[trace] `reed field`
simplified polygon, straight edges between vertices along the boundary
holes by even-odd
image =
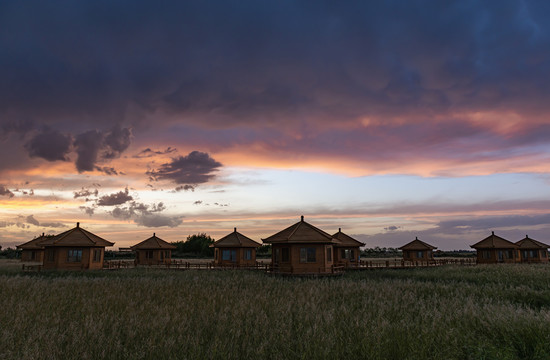
[[[463,267],[446,266],[420,269],[383,269],[350,272],[339,278],[286,278],[269,276],[261,272],[228,270],[222,271],[127,269],[112,271],[23,273],[15,266],[0,267],[0,359],[481,359],[550,359],[550,265],[498,265]]]

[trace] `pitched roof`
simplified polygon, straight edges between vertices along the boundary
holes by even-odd
[[[494,230],[491,235],[475,244],[470,246],[471,247],[477,249],[511,249],[509,248],[515,249],[519,247],[517,245],[505,239],[494,234]]]
[[[51,235],[45,236],[44,232],[42,235],[34,239],[20,245],[15,246],[17,249],[28,250],[40,250],[44,248],[42,244],[43,241],[47,239],[52,237]]]
[[[336,239],[331,235],[304,221],[302,215],[301,221],[263,240],[264,243],[271,243],[273,244],[278,243],[326,243],[339,244],[340,240]]]
[[[410,250],[414,251],[419,250],[433,250],[438,248],[424,242],[420,240],[416,237],[415,240],[412,241],[398,248],[398,249],[403,250]]]
[[[176,246],[173,245],[157,237],[155,233],[154,232],[153,236],[137,244],[130,247],[130,249],[135,250],[142,250],[149,249],[147,250],[158,249],[176,249]]]
[[[550,247],[549,245],[543,243],[528,237],[526,234],[526,237],[523,239],[515,243],[521,249],[546,249]]]
[[[256,248],[261,246],[261,244],[249,238],[238,232],[236,228],[234,228],[234,231],[218,240],[213,243],[212,247],[239,247],[252,248]]]
[[[106,240],[80,227],[80,225],[77,221],[77,225],[76,227],[57,235],[54,237],[46,239],[41,243],[44,247],[57,246],[96,247],[100,247],[111,246],[115,243]]]
[[[331,236],[334,238],[340,241],[342,243],[335,246],[344,247],[358,247],[363,246],[366,244],[357,240],[342,232],[341,233],[341,228],[339,228],[339,231],[333,235]]]

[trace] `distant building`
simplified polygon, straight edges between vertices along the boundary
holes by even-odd
[[[253,266],[256,262],[256,249],[261,246],[261,244],[236,231],[238,230],[234,227],[234,231],[216,241],[210,246],[214,248],[214,264],[217,266]]]
[[[153,236],[137,244],[130,247],[130,249],[136,252],[136,265],[162,265],[171,263],[171,251],[177,247],[157,237],[154,232]]]
[[[333,245],[334,249],[334,263],[338,265],[342,265],[346,267],[355,266],[359,265],[360,257],[360,247],[365,245],[365,244],[357,240],[342,232],[340,227],[339,231],[331,236],[341,242]]]
[[[340,244],[340,241],[329,234],[306,222],[302,216],[301,221],[263,240],[264,243],[272,244],[272,264],[274,272],[297,274],[325,274],[333,272],[334,258],[334,245]]]
[[[44,256],[44,248],[42,244],[43,241],[52,236],[47,236],[43,233],[42,235],[21,245],[17,245],[16,248],[22,250],[21,257],[21,262],[38,262],[42,263]]]
[[[403,254],[403,260],[408,261],[433,261],[433,250],[438,248],[419,240],[417,236],[414,240],[399,248]]]
[[[519,246],[499,236],[495,235],[493,230],[491,235],[475,244],[470,246],[477,250],[477,263],[483,264],[498,263],[514,263],[520,261],[519,252]]]
[[[548,255],[548,251],[549,245],[543,243],[528,237],[527,234],[525,238],[515,243],[519,249],[520,261],[530,263],[540,263],[549,261]]]
[[[82,270],[87,269],[103,269],[105,247],[114,245],[114,243],[106,240],[88,231],[81,228],[78,222],[75,228],[71,229],[53,237],[45,239],[41,244],[44,248],[44,254],[43,269],[50,269]]]

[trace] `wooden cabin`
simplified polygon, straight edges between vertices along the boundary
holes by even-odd
[[[417,236],[414,240],[399,248],[403,252],[403,261],[411,261],[415,262],[420,261],[434,261],[433,254],[433,250],[438,248],[419,240]]]
[[[114,243],[108,241],[88,231],[81,228],[77,221],[76,227],[53,237],[45,239],[41,244],[44,248],[44,252],[43,269],[50,269],[77,270],[94,269],[103,269],[105,247],[114,245]]]
[[[514,263],[520,261],[519,252],[519,246],[499,236],[495,235],[493,230],[491,235],[475,244],[470,246],[477,250],[477,263],[483,264],[500,263]]]
[[[48,238],[53,237],[50,235],[46,237],[44,233],[42,235],[21,245],[17,245],[16,248],[22,250],[21,257],[21,262],[38,262],[42,263],[44,256],[44,248],[41,243]]]
[[[237,231],[237,228],[234,228],[234,231],[218,240],[211,245],[214,249],[214,266],[252,266],[256,264],[256,249],[261,246],[261,244],[245,236]]]
[[[360,247],[365,245],[365,244],[357,240],[342,232],[340,227],[339,231],[332,236],[334,238],[341,242],[333,245],[334,249],[334,263],[339,266],[354,267],[359,265],[360,257]]]
[[[520,262],[535,263],[545,263],[549,262],[548,251],[549,245],[543,243],[528,237],[527,234],[525,238],[515,243],[519,249],[519,255]]]
[[[171,263],[171,251],[177,247],[157,237],[154,232],[153,236],[137,244],[130,247],[131,250],[135,251],[136,255],[136,259],[135,261],[136,265],[163,265]]]
[[[328,274],[334,272],[334,245],[340,244],[340,241],[329,234],[304,221],[303,215],[299,222],[263,240],[264,243],[272,244],[272,266],[274,272],[293,274]]]

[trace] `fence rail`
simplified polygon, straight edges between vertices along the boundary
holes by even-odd
[[[219,270],[258,270],[276,273],[282,272],[276,264],[257,262],[253,265],[240,266],[238,265],[218,265],[213,262],[195,263],[178,259],[174,259],[169,262],[163,264],[151,265],[137,265],[134,260],[108,260],[104,261],[104,269],[120,269],[138,267],[170,269]],[[476,265],[476,258],[465,258],[463,259],[438,259],[423,261],[407,261],[399,259],[383,260],[363,260],[353,263],[337,263],[331,269],[331,273],[340,273],[346,270],[360,270],[386,268],[401,268],[432,267],[446,265]]]

